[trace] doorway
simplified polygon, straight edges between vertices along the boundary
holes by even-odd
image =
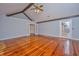
[[[60,32],[61,36],[69,38],[72,38],[72,20],[70,19],[65,19],[67,20],[62,20],[61,19],[60,24],[61,28],[60,26]]]
[[[35,24],[30,24],[30,35],[35,35]]]

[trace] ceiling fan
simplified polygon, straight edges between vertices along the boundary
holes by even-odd
[[[38,14],[39,13],[43,11],[43,5],[37,4],[32,5],[35,7],[30,10],[34,10],[34,12]]]

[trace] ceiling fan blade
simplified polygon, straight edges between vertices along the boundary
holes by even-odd
[[[43,9],[35,5],[33,5],[34,7],[42,11],[43,11]]]
[[[40,7],[43,7],[43,5],[40,5]]]

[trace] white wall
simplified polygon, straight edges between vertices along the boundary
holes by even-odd
[[[60,36],[60,22],[58,21],[51,21],[51,22],[39,23],[38,26],[38,34],[46,35],[53,36]]]
[[[76,38],[79,39],[79,17],[75,17],[77,18],[73,18],[72,21],[72,38]]]
[[[33,24],[33,22],[29,21],[27,18],[25,19],[16,18],[12,17],[7,17],[3,15],[4,16],[0,16],[0,40],[12,38],[18,37],[25,36],[29,35],[30,31],[29,30],[29,24]],[[47,22],[38,24],[37,27],[36,34],[39,34],[53,36],[60,36],[60,21],[50,21],[52,22]],[[79,22],[79,17],[75,18],[72,18],[72,29],[73,27],[72,34],[72,38],[76,38],[79,39],[79,24],[78,26]]]
[[[29,24],[31,23],[27,18],[25,19],[16,18],[12,17],[0,16],[0,40],[12,38],[18,37],[25,36],[29,35]]]
[[[49,36],[47,35],[52,36],[61,36],[60,33],[60,21],[50,21],[52,22],[39,23],[38,26],[38,32],[37,30],[38,34],[46,35]],[[72,38],[79,39],[79,17],[75,17],[77,18],[71,18],[72,22]]]

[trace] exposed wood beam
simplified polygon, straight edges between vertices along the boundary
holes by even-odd
[[[27,14],[23,12],[24,15],[31,21],[33,21]]]
[[[8,14],[5,16],[11,16],[22,13],[24,12],[31,7],[34,3],[31,3],[21,11],[14,13]]]
[[[30,8],[34,3],[30,3],[27,7],[24,8],[22,12],[23,12]]]
[[[5,15],[7,16],[11,16],[22,13],[22,11],[14,13],[10,14]]]
[[[61,20],[65,19],[69,19],[72,18],[79,17],[79,15],[74,15],[66,17],[65,17],[54,19],[42,21],[37,22],[37,24],[42,23],[53,21]]]

